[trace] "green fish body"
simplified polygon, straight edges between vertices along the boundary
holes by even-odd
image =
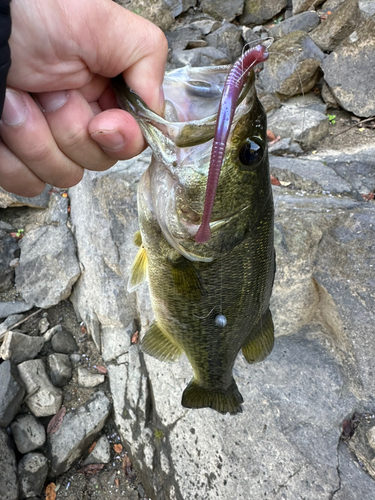
[[[132,113],[140,125],[153,152],[151,164],[141,179],[138,190],[138,204],[140,231],[135,240],[139,250],[131,271],[130,289],[135,289],[144,279],[148,279],[155,320],[141,342],[145,352],[161,360],[169,361],[178,359],[184,351],[192,367],[195,376],[182,395],[182,405],[189,408],[209,407],[221,413],[239,413],[243,400],[232,374],[233,366],[240,349],[249,363],[263,360],[272,350],[274,338],[272,318],[269,305],[275,270],[275,259],[273,239],[273,202],[269,171],[266,135],[266,115],[256,95],[253,71],[240,95],[226,148],[210,224],[212,238],[205,244],[196,244],[194,237],[201,221],[217,111],[223,86],[229,67],[181,68],[166,75],[164,82],[166,106],[163,118],[151,111],[136,94],[126,87],[121,77],[117,77],[113,83],[120,105]]]

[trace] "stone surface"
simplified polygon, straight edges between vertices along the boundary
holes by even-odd
[[[10,424],[20,407],[25,393],[25,389],[22,384],[15,368],[14,368],[9,360],[0,363],[0,385],[1,389],[0,394],[0,427],[6,427]]]
[[[168,41],[168,45],[170,49],[175,50],[182,50],[186,49],[189,43],[193,41],[199,40],[203,40],[203,35],[202,31],[198,26],[177,26],[172,30],[165,32],[166,37]]]
[[[78,370],[78,385],[82,387],[91,388],[95,387],[99,385],[104,382],[105,378],[105,375],[97,373],[91,373],[90,371],[83,367],[79,367]]]
[[[68,209],[69,201],[67,197],[62,196],[63,192],[59,192],[55,193],[51,193],[50,197],[49,202],[44,221],[45,224],[62,225],[67,223],[68,217]]]
[[[270,93],[276,93],[279,97],[284,99],[309,90],[314,86],[321,73],[320,66],[324,58],[324,54],[316,45],[306,33],[302,31],[295,31],[277,41],[272,46],[272,52],[260,75],[263,86]]]
[[[44,363],[41,359],[26,361],[18,365],[18,369],[21,378],[26,388],[27,396],[26,403],[33,414],[37,417],[42,417],[56,414],[60,408],[62,403],[62,392],[52,384],[47,375]]]
[[[171,57],[171,62],[174,68],[181,67],[188,65],[195,67],[206,66],[213,66],[220,65],[229,64],[231,61],[225,53],[213,47],[207,46],[208,47],[197,48],[189,50],[180,50],[174,51]]]
[[[244,6],[244,0],[232,0],[228,1],[216,0],[200,0],[200,8],[206,13],[213,17],[213,18],[221,20],[224,19],[231,21],[237,16],[242,14]]]
[[[324,0],[292,0],[293,12],[294,16],[295,15],[308,10],[312,6],[316,7],[323,3]]]
[[[39,321],[38,325],[39,331],[42,335],[43,334],[47,331],[49,327],[49,323],[48,318],[44,317]]]
[[[48,355],[48,362],[50,373],[50,377],[52,384],[58,387],[61,387],[67,384],[70,380],[72,376],[72,368],[70,360],[67,354],[56,353]]]
[[[0,319],[3,318],[13,315],[28,311],[34,306],[31,304],[29,304],[22,300],[18,301],[10,302],[0,302]]]
[[[47,459],[42,453],[28,453],[22,458],[18,464],[18,477],[20,488],[20,500],[40,495],[42,491],[48,472],[48,464]]]
[[[57,324],[49,329],[43,334],[43,338],[44,338],[46,342],[50,341],[55,334],[55,333],[63,331],[62,330],[62,326],[61,324]]]
[[[9,316],[8,315],[7,319],[0,324],[0,338],[2,339],[4,336],[4,334],[25,317],[21,314],[14,314]]]
[[[76,341],[71,333],[63,329],[55,332],[51,339],[51,343],[53,350],[59,353],[66,354],[71,354],[79,350]]]
[[[41,350],[45,341],[43,337],[33,337],[17,332],[8,331],[5,335],[0,350],[0,356],[4,359],[10,359],[14,364],[18,364],[24,361],[33,359]]]
[[[371,477],[375,480],[375,418],[373,414],[371,419],[361,418],[352,438],[349,440],[349,450],[354,453],[358,460]]]
[[[370,17],[375,15],[375,4],[373,0],[359,0],[358,5],[359,5],[359,9],[361,13],[364,18]]]
[[[11,446],[9,438],[4,430],[0,428],[0,488],[2,500],[19,500],[19,490],[17,478],[17,464],[15,454]]]
[[[37,196],[32,198],[22,197],[8,192],[4,190],[0,187],[0,208],[27,206],[34,208],[47,208],[49,201],[49,192],[51,189],[53,187],[47,184],[45,189],[41,194]]]
[[[278,267],[271,306],[277,338],[273,353],[261,364],[250,366],[239,356],[235,369],[235,376],[245,400],[244,413],[235,417],[218,415],[209,410],[188,410],[180,406],[182,392],[191,377],[191,369],[185,358],[175,364],[162,363],[141,354],[139,346],[130,344],[134,318],[144,333],[153,319],[146,285],[133,295],[128,295],[123,288],[114,300],[113,290],[127,282],[128,273],[135,251],[130,245],[135,225],[135,212],[130,207],[134,202],[135,184],[143,167],[137,160],[117,167],[110,172],[85,175],[84,183],[71,190],[72,219],[75,225],[79,253],[86,270],[74,290],[74,305],[103,354],[107,366],[117,423],[123,438],[129,443],[131,460],[136,464],[148,496],[160,500],[167,498],[228,499],[262,498],[266,496],[293,500],[301,497],[327,500],[339,492],[345,478],[339,477],[337,448],[343,420],[357,408],[374,405],[373,387],[375,382],[373,368],[374,347],[369,330],[374,321],[373,267],[375,215],[374,204],[357,201],[355,182],[360,182],[351,164],[342,161],[339,174],[319,160],[271,158],[271,166],[282,159],[295,162],[280,170],[298,181],[297,191],[275,188],[276,210],[275,238]],[[103,293],[104,279],[96,279],[105,272],[113,285]],[[88,239],[84,228],[95,225],[95,239]],[[353,160],[358,160],[358,151],[347,151]],[[364,482],[359,491],[374,492]],[[122,304],[125,296],[128,304],[126,314]],[[111,253],[115,241],[118,252]],[[108,275],[108,268],[117,271]],[[374,157],[369,149],[368,158]]]
[[[9,265],[19,254],[19,249],[17,240],[8,234],[6,233],[0,236],[0,292],[8,290],[13,285],[14,281],[14,269]]]
[[[239,20],[241,24],[248,25],[253,25],[260,24],[271,19],[281,12],[285,8],[287,4],[287,0],[245,0],[245,4],[242,15]]]
[[[226,54],[232,63],[234,62],[241,56],[243,47],[242,36],[242,30],[237,26],[226,21],[224,21],[221,27],[216,30],[212,33],[206,36],[206,40],[208,43],[208,45],[216,48]]]
[[[131,11],[147,19],[164,31],[168,29],[172,26],[174,20],[173,19],[172,13],[168,6],[167,2],[163,0],[153,0],[151,3],[147,0],[116,0],[116,2]]]
[[[355,30],[358,25],[359,15],[358,0],[347,0],[323,22],[310,33],[311,38],[324,52],[330,52]]]
[[[276,136],[279,135],[283,138],[291,138],[302,146],[307,148],[315,144],[321,139],[327,136],[329,132],[329,121],[326,115],[318,111],[311,110],[307,108],[302,109],[298,106],[288,105],[273,111],[268,117],[268,127]]]
[[[72,286],[80,274],[80,270],[77,259],[75,245],[72,234],[66,226],[56,226],[50,225],[37,228],[26,233],[24,237],[20,242],[21,252],[20,263],[16,270],[16,282],[18,290],[26,301],[42,308],[47,308],[58,303],[69,296]]]
[[[324,78],[337,102],[346,110],[352,112],[356,115],[362,117],[370,117],[375,115],[375,88],[373,84],[375,77],[375,19],[369,17],[369,20],[356,29],[355,36],[350,36],[333,52],[323,61],[322,66],[324,73]]]
[[[211,18],[201,18],[203,19],[198,19],[191,22],[190,25],[193,26],[198,27],[204,35],[207,35],[212,32],[219,28],[222,24],[220,22]]]
[[[12,434],[17,447],[18,451],[23,454],[30,452],[42,446],[45,442],[46,438],[46,434],[44,426],[31,414],[19,414],[14,420],[11,425]]]
[[[171,11],[173,17],[177,17],[178,16],[183,12],[187,11],[190,7],[194,7],[196,5],[197,1],[198,0],[165,0],[166,5],[167,4]]]
[[[320,19],[317,13],[312,11],[308,11],[294,16],[281,22],[281,23],[276,24],[269,29],[269,35],[276,38],[280,38],[294,31],[300,30],[308,32],[320,24]]]
[[[74,410],[66,414],[60,427],[55,433],[49,435],[47,439],[47,456],[50,460],[51,474],[58,475],[69,469],[73,462],[80,457],[103,427],[111,409],[111,404],[108,398],[103,392],[99,391],[94,394],[85,404]]]
[[[280,156],[287,154],[297,155],[303,153],[303,151],[299,144],[295,142],[290,138],[284,138],[272,145],[269,145],[268,150],[269,154]]]
[[[111,458],[111,449],[107,437],[103,434],[98,440],[93,450],[87,457],[83,463],[83,467],[90,464],[94,464],[109,463]]]

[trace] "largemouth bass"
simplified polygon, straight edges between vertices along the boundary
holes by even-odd
[[[166,101],[164,116],[159,116],[149,109],[141,99],[126,86],[120,75],[113,82],[119,104],[136,118],[153,152],[151,164],[140,180],[138,191],[139,231],[134,239],[139,249],[131,271],[130,289],[135,289],[143,280],[148,279],[155,320],[142,340],[143,351],[161,360],[175,361],[185,352],[195,376],[182,394],[182,406],[190,408],[209,407],[219,412],[235,414],[242,411],[243,400],[232,374],[233,365],[241,348],[248,363],[260,362],[271,352],[274,340],[272,318],[269,306],[275,270],[273,235],[273,202],[268,161],[265,113],[256,95],[254,71],[241,75],[242,82],[231,110],[225,110],[227,96],[220,102],[230,67],[223,66],[199,68],[184,67],[166,74],[163,85]],[[223,157],[220,175],[209,173],[216,177],[213,196],[206,194],[207,181],[215,132],[227,126],[225,142],[220,148]],[[221,115],[232,112],[232,123],[216,124],[219,105]],[[211,206],[204,215],[204,206],[210,196]]]

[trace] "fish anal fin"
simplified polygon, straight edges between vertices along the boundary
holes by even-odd
[[[210,408],[222,414],[228,413],[233,414],[241,413],[242,411],[241,403],[243,403],[243,398],[239,391],[236,383],[233,378],[231,384],[227,390],[207,389],[202,387],[193,379],[183,392],[181,404],[185,407],[194,409],[205,408],[205,407]]]
[[[183,351],[180,347],[167,337],[165,333],[161,330],[157,323],[158,322],[153,322],[150,328],[147,332],[141,343],[141,347],[144,352],[162,361],[175,361],[181,356]]]
[[[193,263],[182,256],[178,261],[172,263],[171,271],[175,288],[177,293],[191,300],[200,300],[202,293],[202,286],[196,269]]]
[[[250,364],[264,360],[271,352],[274,344],[274,327],[271,313],[269,309],[261,318],[257,325],[252,329],[242,348],[243,354],[246,360]]]
[[[147,255],[146,250],[142,247],[140,247],[137,253],[131,268],[130,272],[130,276],[128,284],[128,291],[131,292],[135,290],[147,277]]]

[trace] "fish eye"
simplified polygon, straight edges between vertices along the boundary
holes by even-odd
[[[239,152],[238,159],[241,164],[241,166],[246,167],[253,167],[257,165],[263,157],[264,149],[259,140],[256,143],[256,138],[251,139],[253,140],[248,139],[244,145],[243,144]]]

